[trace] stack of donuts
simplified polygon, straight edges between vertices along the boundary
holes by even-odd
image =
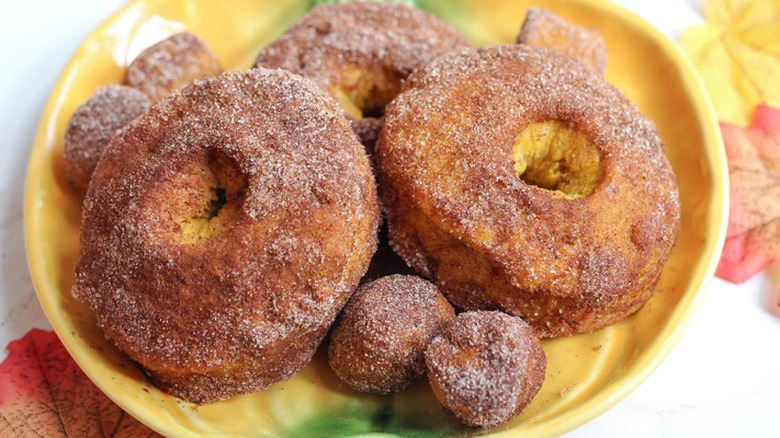
[[[602,78],[607,61],[604,41],[596,32],[575,26],[544,10],[530,9],[515,44],[475,48],[454,27],[416,8],[394,3],[356,2],[315,7],[260,53],[252,69],[224,73],[219,61],[203,40],[189,33],[176,34],[142,51],[127,68],[122,84],[102,87],[72,115],[64,140],[65,177],[84,204],[73,295],[92,309],[107,338],[139,365],[156,386],[189,402],[206,403],[264,389],[301,371],[326,337],[329,362],[336,375],[354,390],[382,394],[400,392],[425,374],[442,407],[469,426],[492,427],[511,420],[531,402],[545,379],[546,358],[540,339],[589,333],[627,318],[650,298],[677,237],[680,211],[675,178],[654,125],[622,93]]]

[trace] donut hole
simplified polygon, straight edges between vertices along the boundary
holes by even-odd
[[[222,207],[227,203],[226,196],[226,189],[219,184],[214,190],[216,197],[211,199],[209,206],[208,220],[210,220],[217,216]]]
[[[565,123],[558,121],[547,121],[529,124],[520,134],[512,150],[515,171],[518,177],[526,183],[544,189],[558,192],[570,198],[576,198],[586,196],[592,193],[602,174],[599,152],[584,135],[572,129]]]
[[[384,108],[400,91],[401,80],[381,69],[364,68],[353,64],[348,64],[340,69],[337,74],[336,85],[330,88],[330,92],[337,100],[344,111],[353,118],[358,120],[368,117],[381,117],[384,113]]]
[[[234,223],[239,212],[247,185],[246,179],[232,160],[213,154],[196,165],[196,169],[190,174],[195,175],[189,186],[190,198],[187,203],[188,207],[176,221],[180,227],[183,240],[187,243],[192,243],[215,236],[229,228]]]

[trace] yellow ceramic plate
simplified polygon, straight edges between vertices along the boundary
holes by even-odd
[[[197,408],[154,389],[135,365],[105,341],[90,312],[71,297],[72,269],[77,256],[81,201],[68,190],[62,176],[62,137],[70,114],[100,86],[118,82],[127,63],[146,46],[170,34],[185,29],[203,37],[230,69],[248,68],[257,52],[311,6],[311,2],[294,0],[136,0],[126,5],[87,37],[61,75],[43,115],[29,164],[25,210],[26,242],[30,268],[39,299],[55,330],[80,366],[105,393],[136,418],[163,434],[182,437],[249,436],[321,437],[348,436],[461,436],[480,432],[463,428],[441,411],[425,383],[394,397],[376,397],[353,393],[340,384],[318,355],[310,366],[293,379],[274,385],[265,391]],[[519,418],[492,432],[497,436],[549,436],[567,431],[603,412],[635,388],[660,363],[680,337],[713,271],[723,242],[726,218],[726,164],[717,124],[699,79],[673,43],[633,14],[607,2],[583,0],[527,0],[450,1],[418,0],[415,4],[455,24],[477,45],[512,42],[529,4],[546,7],[572,21],[598,29],[607,40],[610,54],[606,79],[625,92],[657,125],[678,179],[682,209],[682,229],[653,299],[628,320],[593,334],[547,341],[543,344],[548,358],[547,378],[538,396]]]

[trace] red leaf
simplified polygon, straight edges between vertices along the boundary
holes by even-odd
[[[9,355],[0,365],[0,437],[161,437],[136,420],[116,405],[91,382],[76,364],[53,332],[33,329],[22,338],[8,344]]]
[[[730,214],[726,241],[716,275],[732,282],[741,283],[763,270],[768,264],[780,260],[780,110],[760,105],[756,110],[752,125],[746,129],[725,123],[720,123],[729,163],[731,190]]]

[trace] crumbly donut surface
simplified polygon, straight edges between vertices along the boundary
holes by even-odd
[[[146,111],[151,103],[145,94],[133,88],[119,85],[109,85],[100,88],[83,104],[74,112],[70,119],[64,138],[64,170],[66,178],[73,187],[82,193],[86,192],[93,172],[104,151],[114,134]]]
[[[207,402],[261,389],[277,381],[290,377],[306,364],[366,270],[375,248],[379,217],[376,188],[368,158],[334,100],[311,82],[282,70],[253,69],[198,81],[161,101],[112,139],[111,145],[96,169],[84,203],[80,256],[75,269],[74,296],[92,308],[107,337],[142,366],[154,382],[168,392],[194,402]]]
[[[632,102],[587,67],[553,50],[522,45],[510,45],[461,50],[438,59],[409,77],[401,94],[387,108],[384,127],[375,149],[392,247],[421,274],[436,281],[453,304],[466,310],[495,309],[523,317],[543,338],[591,332],[621,320],[641,307],[651,295],[679,231],[680,211],[675,177],[653,123],[642,115]],[[577,155],[558,147],[558,134],[576,138]],[[544,132],[542,145],[523,133],[529,129]],[[567,186],[566,182],[581,181],[593,187]],[[533,146],[531,153],[517,154],[517,149]],[[535,168],[544,178],[530,178]],[[519,169],[518,155],[528,158]],[[597,178],[588,178],[588,172],[598,172]],[[584,167],[577,157],[588,157]]]
[[[546,357],[539,340],[528,325],[521,319],[496,311],[478,311],[459,314],[446,330],[432,341],[425,353],[428,375],[434,394],[444,408],[468,425],[478,427],[493,427],[508,421],[522,412],[538,392],[545,378]]]
[[[607,46],[605,40],[597,31],[581,27],[562,19],[551,12],[540,8],[529,8],[526,18],[517,37],[517,43],[554,49],[562,52],[576,60],[590,66],[595,71],[603,76],[606,68],[607,58]]]
[[[381,116],[385,106],[400,90],[402,82],[411,72],[438,57],[455,49],[470,45],[455,27],[419,9],[396,3],[355,1],[350,3],[321,5],[311,10],[286,31],[280,38],[261,50],[254,66],[270,68],[281,68],[309,78],[328,91],[337,99],[349,117],[356,119]],[[359,124],[359,133],[373,141],[382,125],[374,123],[369,125]],[[369,126],[376,131],[372,134],[365,134]]]
[[[224,71],[217,57],[202,39],[190,33],[182,32],[171,36],[147,48],[136,57],[127,68],[124,77],[124,84],[138,89],[146,94],[153,101],[157,101],[197,79],[202,79],[218,75]]]
[[[453,308],[433,284],[417,276],[401,275],[392,275],[377,279],[360,287],[347,304],[331,334],[329,348],[329,363],[336,374],[351,387],[360,391],[384,394],[401,391],[425,372],[424,352],[431,340],[442,331],[455,316]]]

